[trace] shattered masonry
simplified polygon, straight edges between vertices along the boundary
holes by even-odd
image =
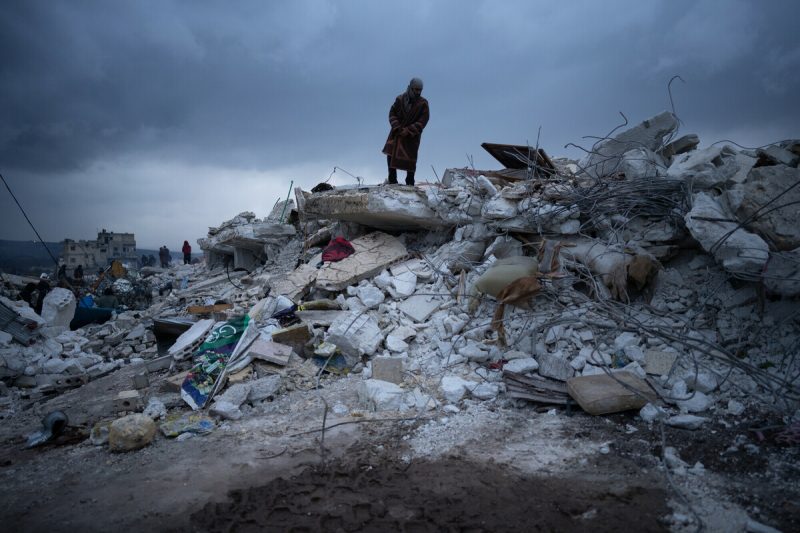
[[[247,211],[213,228],[199,241],[206,263],[143,271],[153,289],[170,287],[147,308],[123,310],[106,323],[68,331],[76,302],[69,291],[51,293],[41,317],[9,297],[0,299],[0,371],[3,409],[17,410],[34,402],[40,412],[62,407],[74,419],[93,424],[106,420],[96,439],[122,451],[147,444],[156,434],[148,421],[155,417],[166,436],[213,431],[215,420],[247,417],[248,407],[292,391],[311,390],[332,380],[351,380],[362,410],[458,413],[465,402],[493,402],[510,408],[520,402],[577,407],[597,415],[635,409],[644,423],[662,420],[675,427],[699,429],[721,416],[736,416],[757,404],[797,423],[800,324],[784,317],[797,315],[800,290],[800,141],[787,141],[754,151],[718,144],[700,149],[697,135],[677,137],[678,119],[667,111],[589,147],[580,161],[549,157],[544,150],[512,145],[483,144],[506,168],[498,170],[447,169],[440,182],[415,186],[345,186],[313,193],[295,189],[295,201],[280,202],[263,221]],[[193,416],[177,394],[187,385],[196,352],[215,338],[226,321],[247,315],[247,329],[233,352],[220,360],[207,408]],[[124,370],[140,375],[139,386],[101,407],[63,406],[53,395]],[[337,235],[350,241],[355,252],[339,262],[322,262],[322,248]],[[158,350],[155,333],[177,328],[172,346]],[[107,425],[117,415],[144,410],[152,417],[125,417]]]

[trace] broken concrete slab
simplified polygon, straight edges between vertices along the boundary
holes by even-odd
[[[740,170],[735,150],[725,144],[724,146],[712,146],[702,150],[698,150],[678,156],[673,161],[667,171],[668,178],[685,180],[694,191],[704,190],[723,185],[731,179]]]
[[[604,373],[595,375],[575,377],[567,380],[567,388],[570,395],[588,414],[599,415],[643,408],[647,403],[656,401],[655,396],[645,381],[628,372],[619,371],[609,375]]]
[[[327,327],[347,313],[346,311],[334,310],[306,310],[302,311],[295,311],[295,316],[305,323],[314,326],[318,326]]]
[[[672,113],[665,111],[633,127],[616,134],[613,138],[603,140],[597,143],[591,153],[584,157],[580,162],[580,166],[589,176],[596,178],[609,175],[617,170],[622,155],[631,149],[642,147],[654,151],[659,149],[665,137],[670,134],[678,128],[678,120]]]
[[[343,291],[347,286],[355,284],[364,279],[373,277],[378,274],[390,264],[401,259],[407,255],[407,251],[405,247],[396,237],[380,232],[375,232],[351,241],[356,252],[341,261],[326,264],[318,270],[316,282],[316,287],[330,291]]]
[[[424,322],[441,306],[442,301],[439,297],[432,295],[426,295],[418,294],[410,297],[401,303],[398,307],[403,313],[416,322]]]
[[[658,153],[664,158],[668,158],[694,150],[699,145],[700,141],[699,136],[695,134],[687,134],[671,142],[663,147]]]
[[[800,247],[800,210],[797,205],[800,201],[800,169],[780,165],[776,166],[760,167],[752,169],[742,186],[741,201],[735,211],[737,218],[743,222],[747,221],[747,225],[782,252]]]
[[[667,165],[661,156],[651,150],[640,147],[628,151],[623,154],[618,170],[620,173],[624,174],[626,179],[631,180],[655,178],[666,174]]]
[[[245,353],[245,358],[258,359],[282,366],[287,365],[293,352],[293,347],[266,339],[263,335],[256,339]]]
[[[272,339],[275,343],[286,345],[298,353],[302,353],[304,345],[311,339],[312,335],[307,324],[303,323],[273,331],[271,335]]]
[[[756,151],[760,161],[774,165],[784,165],[795,168],[800,160],[800,156],[777,145],[772,145],[762,149],[761,148]]]
[[[273,296],[283,295],[296,302],[300,301],[301,298],[307,294],[309,289],[316,279],[318,272],[318,268],[310,264],[303,264],[287,275],[271,277],[269,283],[271,290]]]
[[[197,348],[202,344],[207,334],[212,328],[215,325],[216,321],[212,319],[199,320],[186,331],[178,337],[173,345],[169,348],[167,353],[177,360],[185,359]]]
[[[367,314],[356,312],[349,312],[333,323],[326,334],[325,341],[336,345],[343,353],[351,358],[359,358],[365,355],[370,356],[374,354],[383,341],[383,334],[376,321]]]
[[[769,257],[769,246],[757,235],[742,229],[729,213],[722,207],[719,201],[707,193],[702,192],[695,195],[692,208],[684,217],[687,228],[704,249],[713,254],[726,270],[734,274],[757,276],[762,272]]]
[[[301,202],[299,196],[303,197],[303,215],[308,219],[319,219],[349,221],[373,228],[387,230],[435,229],[445,224],[428,205],[425,194],[416,187],[397,187],[367,187],[354,190],[335,190],[312,194],[296,189],[299,206]]]

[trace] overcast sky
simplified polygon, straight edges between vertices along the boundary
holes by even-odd
[[[471,155],[477,168],[501,168],[480,146],[481,142],[534,143],[541,126],[540,144],[551,156],[580,155],[563,147],[568,142],[591,144],[583,135],[602,135],[618,124],[622,110],[634,124],[670,107],[666,83],[677,73],[686,81],[673,83],[675,105],[684,133],[699,133],[703,146],[727,137],[749,147],[800,136],[800,1],[576,1],[564,2],[439,0],[403,1],[155,1],[6,0],[0,10],[0,170],[45,240],[92,239],[100,229],[135,233],[139,248],[179,247],[185,238],[193,244],[212,227],[246,210],[264,218],[278,199],[286,196],[291,181],[307,190],[328,177],[336,166],[375,184],[386,178],[385,158],[380,152],[388,132],[387,109],[413,76],[421,77],[432,117],[422,137],[417,181],[434,180],[433,170],[466,166]],[[36,238],[4,187],[0,191],[0,238],[24,240]],[[347,173],[336,171],[332,184],[356,183]]]

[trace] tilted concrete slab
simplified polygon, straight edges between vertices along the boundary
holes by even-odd
[[[370,278],[378,274],[385,268],[396,261],[406,257],[407,251],[405,247],[396,237],[380,232],[375,232],[351,241],[356,253],[340,261],[326,264],[317,271],[316,287],[331,291],[339,291],[366,278]]]
[[[271,293],[273,296],[282,295],[287,297],[293,301],[298,302],[308,291],[310,287],[316,279],[318,271],[316,267],[310,263],[301,265],[286,276],[276,276],[270,279],[269,283],[271,288]]]
[[[302,203],[298,198],[298,202],[305,217],[309,219],[322,219],[350,221],[378,229],[399,230],[434,229],[445,225],[444,221],[429,207],[424,193],[415,186],[379,186],[349,190],[336,190],[317,193],[310,193],[303,191],[296,191],[297,197],[302,196]]]

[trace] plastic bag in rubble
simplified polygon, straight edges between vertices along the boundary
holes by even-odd
[[[113,290],[115,294],[127,294],[133,290],[133,284],[129,280],[125,279],[117,279],[113,284]]]
[[[480,293],[487,294],[497,297],[499,293],[514,281],[521,278],[535,275],[538,271],[538,262],[536,258],[525,256],[515,256],[498,260],[482,275],[475,281],[474,286]]]
[[[207,402],[214,389],[216,383],[224,371],[228,363],[238,354],[240,342],[251,323],[248,315],[242,315],[231,319],[213,329],[206,338],[204,342],[194,353],[194,365],[185,378],[181,388],[181,396],[193,410],[201,409]]]
[[[204,414],[191,412],[192,413],[178,413],[167,416],[164,422],[160,424],[160,428],[163,434],[169,438],[174,438],[184,433],[207,434],[211,432],[215,429],[216,425],[213,419]]]

